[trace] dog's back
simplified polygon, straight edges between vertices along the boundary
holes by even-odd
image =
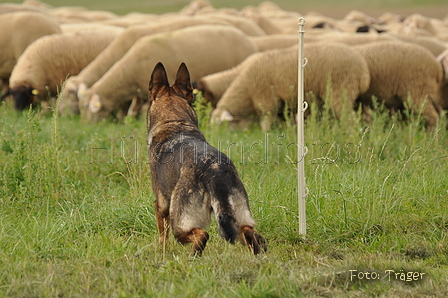
[[[213,210],[218,224],[220,236],[233,244],[237,238],[245,244],[256,254],[261,253],[261,248],[265,248],[264,240],[254,229],[255,221],[251,218],[247,194],[232,161],[224,154],[207,143],[197,124],[197,117],[191,106],[193,99],[188,71],[183,63],[179,69],[175,84],[170,88],[163,65],[159,64],[155,67],[150,83],[150,98],[151,106],[148,112],[148,143],[151,160],[151,170],[153,189],[156,196],[155,205],[160,241],[166,241],[168,221],[172,228],[176,239],[182,243],[193,242],[193,254],[201,254],[208,239],[208,234],[203,229],[210,223],[210,215]]]

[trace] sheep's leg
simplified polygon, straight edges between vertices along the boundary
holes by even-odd
[[[2,89],[2,95],[6,94],[8,92],[9,88],[9,79],[3,78],[1,79]]]
[[[426,103],[422,112],[422,114],[425,118],[426,123],[426,127],[428,130],[432,130],[436,127],[440,117],[440,115],[434,104],[430,101],[431,102]]]

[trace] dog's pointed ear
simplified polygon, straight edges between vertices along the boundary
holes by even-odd
[[[149,86],[148,91],[149,89],[149,99],[151,102],[155,100],[159,91],[164,87],[169,87],[169,84],[165,68],[161,62],[158,62],[153,71],[150,79]]]
[[[173,87],[179,95],[185,98],[190,103],[188,104],[192,104],[194,98],[193,95],[193,89],[191,85],[190,78],[190,74],[186,65],[183,61],[180,66],[176,75],[175,85],[174,83]]]

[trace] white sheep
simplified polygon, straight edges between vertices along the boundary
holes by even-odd
[[[67,33],[71,32],[73,33],[77,32],[98,31],[119,34],[124,31],[123,27],[108,25],[100,23],[94,22],[90,22],[86,23],[75,23],[61,24],[60,26],[63,33]]]
[[[0,14],[13,12],[22,11],[28,11],[44,13],[48,14],[49,16],[51,15],[49,11],[49,10],[44,7],[40,7],[28,5],[19,4],[11,3],[3,3],[5,4],[0,4]]]
[[[118,35],[116,39],[112,41],[110,45],[103,51],[77,75],[69,78],[61,95],[61,97],[73,103],[73,105],[77,104],[84,91],[91,86],[107,72],[113,64],[123,57],[123,56],[140,37],[153,34],[167,32],[186,27],[205,24],[224,24],[219,20],[216,21],[206,17],[192,17],[182,16],[168,19],[157,24],[131,26]]]
[[[194,81],[205,75],[233,67],[258,50],[256,45],[241,31],[231,26],[213,25],[201,25],[181,29],[171,32],[148,36],[139,39],[125,55],[98,81],[92,87],[86,91],[80,102],[81,115],[86,118],[95,120],[104,119],[124,105],[128,105],[132,98],[140,92],[140,98],[148,98],[148,81],[150,73],[156,64],[160,61],[165,65],[170,80],[173,80],[179,64],[183,62],[189,65],[191,78]]]
[[[202,16],[206,16],[212,19],[216,19],[225,21],[231,24],[249,36],[255,36],[266,35],[265,31],[254,21],[244,17],[221,12],[210,12],[208,13],[201,14]]]
[[[420,45],[426,48],[431,51],[431,52],[434,56],[438,56],[448,48],[448,45],[445,43],[432,36],[425,36],[421,35],[413,36],[395,33],[391,33],[390,35],[395,37],[402,41],[408,42]]]
[[[298,46],[262,52],[252,62],[241,69],[239,74],[232,82],[213,111],[211,117],[212,122],[217,123],[226,121],[235,126],[244,127],[255,121],[259,121],[264,132],[269,130],[277,115],[286,107],[292,110],[297,109],[297,92]],[[366,62],[363,57],[350,46],[337,43],[328,43],[326,44],[305,44],[304,54],[308,61],[304,71],[304,89],[308,101],[315,99],[321,104],[325,98],[333,98],[332,107],[338,117],[346,99],[347,105],[354,105],[355,101],[359,95],[368,89],[370,78]]]
[[[441,64],[443,69],[444,79],[442,86],[442,95],[440,104],[443,109],[448,110],[448,50],[446,50],[438,56],[437,59]]]
[[[9,78],[13,69],[19,58],[28,46],[37,39],[43,36],[52,34],[61,33],[61,30],[58,22],[53,18],[44,13],[31,11],[17,11],[1,14],[0,15],[0,29],[1,27],[0,42],[1,47],[0,56],[0,78],[2,81],[2,92],[4,95],[8,87]]]
[[[363,12],[356,10],[351,10],[351,11],[347,13],[344,17],[344,20],[351,21],[356,21],[361,22],[367,25],[371,25],[379,23],[378,22],[378,20],[373,17],[370,16]]]
[[[258,59],[258,56],[262,53],[254,53],[248,57],[242,62],[236,66],[230,69],[225,70],[220,72],[210,74],[202,77],[193,83],[193,87],[197,90],[201,92],[203,97],[207,103],[211,103],[212,107],[215,108],[220,99],[232,82],[238,75],[241,70],[248,64],[252,63],[253,59]]]
[[[82,69],[95,57],[115,38],[116,34],[107,34],[103,32],[97,32],[91,31],[84,33],[76,33],[56,34],[42,37],[31,44],[20,57],[11,74],[9,93],[14,96],[16,109],[23,110],[33,103],[33,100],[46,100],[48,95],[53,96],[61,89],[61,85],[68,76],[77,74]]]
[[[441,93],[441,87],[443,76],[443,71],[441,65],[430,51],[421,46],[409,43],[397,41],[398,42],[386,42],[372,43],[354,46],[354,47],[367,61],[371,78],[369,90],[360,96],[360,102],[366,107],[372,107],[372,96],[374,96],[387,107],[391,109],[403,109],[410,98],[410,109],[415,112],[419,112],[422,108],[421,114],[425,117],[427,128],[433,128],[436,126],[439,116]]]
[[[260,51],[269,50],[279,48],[284,48],[292,46],[298,43],[298,34],[271,34],[273,35],[254,36],[250,37],[255,43]]]

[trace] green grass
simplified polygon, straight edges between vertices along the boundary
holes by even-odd
[[[260,232],[268,241],[269,250],[265,255],[253,257],[244,246],[226,244],[217,234],[215,222],[209,229],[211,237],[203,256],[197,260],[188,257],[190,248],[171,241],[166,247],[159,247],[152,202],[153,198],[145,145],[145,121],[128,119],[125,123],[84,123],[78,118],[61,118],[36,111],[16,112],[5,102],[0,108],[0,163],[2,169],[0,187],[0,297],[319,297],[376,296],[399,297],[407,295],[447,296],[448,233],[448,142],[445,117],[436,132],[428,133],[422,127],[421,119],[413,114],[406,124],[378,109],[370,125],[363,124],[358,116],[343,114],[341,121],[333,120],[327,108],[319,117],[316,105],[311,105],[312,116],[307,119],[305,140],[309,149],[305,164],[306,182],[310,192],[307,201],[307,238],[298,235],[296,156],[296,127],[280,124],[266,135],[255,126],[246,131],[232,131],[224,127],[212,127],[204,121],[200,124],[210,142],[232,156],[249,194],[251,207]],[[422,281],[401,281],[404,272],[424,273]],[[357,279],[359,272],[373,274],[381,280]],[[207,108],[198,112],[205,119]]]
[[[415,7],[424,7],[447,4],[445,0],[395,0],[391,1],[381,0],[368,1],[362,0],[342,0],[338,1],[328,0],[317,0],[313,1],[297,0],[276,0],[275,2],[282,8],[288,10],[298,11],[303,13],[309,10],[319,9],[323,9],[331,14],[331,9],[347,9],[347,13],[351,9],[359,9],[364,11],[367,9],[395,9]],[[68,4],[66,0],[46,0],[41,1],[56,7],[63,6],[80,6],[92,9],[106,10],[114,12],[121,15],[134,11],[149,13],[160,13],[178,11],[190,3],[190,0],[128,0],[124,1],[118,0],[97,0],[93,1],[85,0],[72,0]],[[208,0],[214,7],[219,8],[227,7],[240,9],[246,6],[252,5],[256,6],[265,0]],[[22,0],[9,0],[10,3],[22,3]]]

